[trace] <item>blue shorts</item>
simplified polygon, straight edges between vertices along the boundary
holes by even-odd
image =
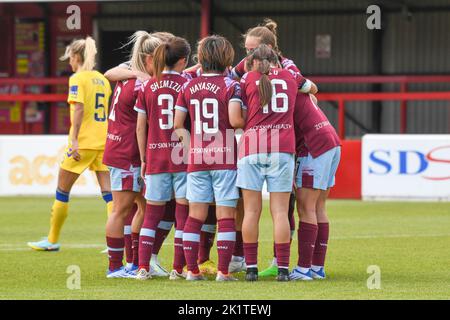
[[[111,191],[127,191],[140,192],[142,188],[142,183],[140,175],[140,171],[141,167],[136,167],[130,166],[130,169],[128,170],[113,167],[109,167],[111,186]]]
[[[241,188],[256,191],[261,191],[265,180],[267,183],[267,192],[292,192],[294,175],[295,163],[294,155],[287,153],[261,153],[247,156],[239,160],[238,163],[237,186]]]
[[[214,202],[220,206],[236,207],[239,196],[238,188],[236,186],[236,170],[211,170],[209,171],[200,171],[192,172],[187,175],[187,198],[190,202],[205,203],[210,203]]]
[[[176,199],[186,198],[187,178],[186,180],[187,172],[177,172],[175,173],[169,173],[151,174],[145,176],[146,186],[145,196],[146,200],[153,201],[170,201],[174,194]]]
[[[301,157],[297,159],[298,169],[296,177],[296,183],[298,188],[310,188],[326,190],[334,186],[335,182],[335,175],[339,164],[341,153],[341,147],[339,146],[324,153],[316,158],[313,158],[309,153],[307,157]]]

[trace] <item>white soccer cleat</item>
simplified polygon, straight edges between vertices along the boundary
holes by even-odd
[[[177,270],[172,270],[169,275],[169,280],[174,280],[185,279],[187,277],[187,273],[183,271],[181,274],[176,271]]]
[[[200,274],[195,275],[190,271],[188,271],[186,278],[187,281],[202,281],[207,279],[203,276],[203,275],[199,273]]]
[[[228,281],[237,281],[239,280],[231,275],[231,274],[226,275],[222,274],[224,273],[218,272],[215,280],[219,282]]]
[[[228,273],[235,273],[239,272],[246,271],[246,265],[244,257],[233,256],[230,262],[228,271],[230,272]]]
[[[165,277],[169,276],[169,272],[162,267],[159,263],[158,259],[153,256],[152,257],[150,261],[150,272],[152,276],[161,277]]]
[[[147,280],[152,278],[151,273],[144,269],[144,268],[140,268],[142,269],[139,269],[135,277],[135,279],[140,280]]]

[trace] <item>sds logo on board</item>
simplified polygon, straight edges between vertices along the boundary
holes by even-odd
[[[390,149],[377,149],[370,152],[369,157],[368,173],[374,175],[398,175],[403,176],[420,175],[423,179],[439,181],[450,179],[450,145],[444,145],[424,151],[406,148]]]

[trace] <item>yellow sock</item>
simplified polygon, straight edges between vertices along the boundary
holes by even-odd
[[[67,217],[68,213],[68,202],[63,202],[55,199],[52,209],[50,224],[51,224],[50,230],[48,236],[48,241],[52,243],[57,243],[59,239],[61,229]]]
[[[107,209],[107,213],[108,217],[109,217],[113,210],[113,201],[108,202],[106,203]]]

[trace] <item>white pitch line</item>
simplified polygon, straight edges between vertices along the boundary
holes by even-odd
[[[396,238],[407,238],[422,237],[420,238],[429,237],[450,237],[450,233],[441,233],[437,234],[393,234],[389,235],[385,234],[375,235],[366,235],[344,236],[331,237],[330,240],[344,240],[361,239]],[[63,244],[61,247],[71,249],[102,249],[106,248],[106,244]],[[25,245],[19,244],[0,244],[0,251],[26,251],[32,249]],[[173,242],[164,242],[163,245],[166,246],[173,246]],[[258,242],[272,242],[272,239],[262,239]]]

